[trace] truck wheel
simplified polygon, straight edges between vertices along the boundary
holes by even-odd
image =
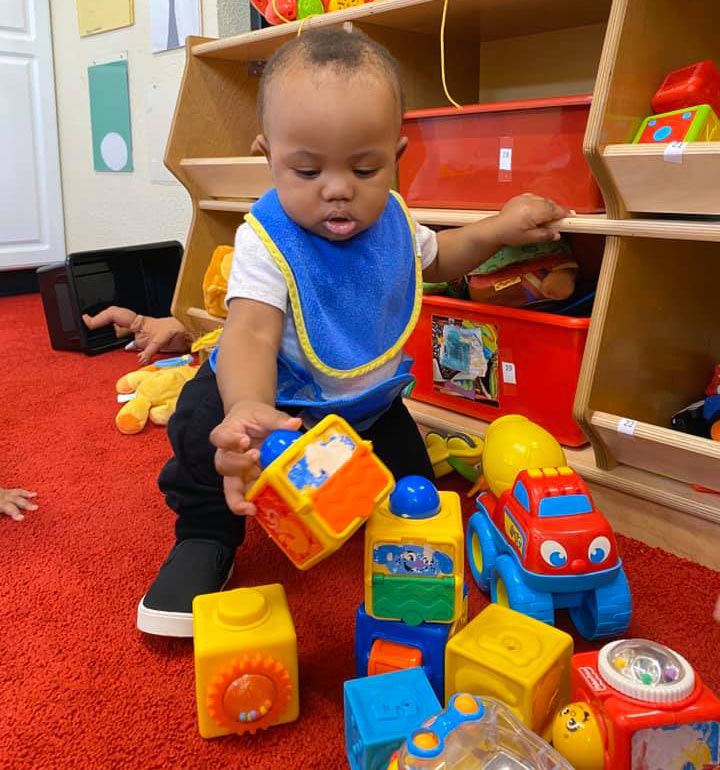
[[[467,549],[469,566],[474,579],[479,588],[486,593],[490,592],[490,584],[498,553],[494,540],[491,526],[486,514],[481,511],[472,515],[468,522],[467,535]]]
[[[491,597],[492,601],[551,625],[554,625],[554,606],[552,594],[535,591],[524,582],[523,575],[510,555],[502,555],[497,559],[494,577],[491,582]]]
[[[593,640],[622,634],[627,630],[630,624],[632,613],[632,606],[631,595],[625,571],[621,568],[612,582],[593,591],[587,591],[582,597],[580,605],[570,609],[569,614],[579,633],[588,640]]]

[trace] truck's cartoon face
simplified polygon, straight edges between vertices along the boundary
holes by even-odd
[[[553,494],[551,490],[532,488],[532,479],[521,475],[512,489],[501,495],[496,509],[501,515],[500,527],[506,539],[517,553],[526,569],[540,574],[557,575],[577,575],[605,570],[617,565],[617,554],[612,530],[603,516],[594,508],[589,496],[579,488],[576,494]]]

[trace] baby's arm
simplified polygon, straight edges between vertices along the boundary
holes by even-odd
[[[217,381],[226,416],[224,420],[211,434],[211,441],[216,448],[215,463],[218,472],[224,476],[224,489],[228,505],[233,512],[239,514],[253,514],[256,508],[244,498],[246,490],[258,475],[258,446],[271,431],[278,429],[297,429],[301,421],[275,409],[277,358],[283,333],[284,315],[279,309],[264,303],[247,299],[232,299],[229,304],[229,310],[217,358]]]
[[[554,225],[557,220],[570,216],[572,212],[550,200],[529,194],[524,194],[511,199],[498,214],[460,228],[444,230],[437,235],[438,249],[437,257],[423,272],[423,279],[427,282],[443,282],[457,279],[470,272],[489,258],[503,246],[515,246],[557,240],[561,237]]]

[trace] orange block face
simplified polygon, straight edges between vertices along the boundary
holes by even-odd
[[[372,645],[368,663],[368,676],[422,666],[422,651],[414,647],[378,638]]]

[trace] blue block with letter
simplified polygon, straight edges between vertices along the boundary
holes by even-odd
[[[440,711],[442,707],[423,670],[418,667],[400,671],[346,681],[344,685],[344,706],[346,749],[351,770],[385,770],[392,753],[398,749],[409,733],[421,726],[425,721]]]

